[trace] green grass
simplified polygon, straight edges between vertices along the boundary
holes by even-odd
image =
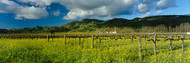
[[[102,40],[101,46],[99,48],[99,40],[93,42],[95,46],[92,50],[91,45],[91,38],[85,38],[85,41],[82,37],[82,43],[79,45],[78,37],[77,39],[73,38],[67,39],[67,41],[66,46],[65,46],[63,38],[59,38],[49,42],[45,39],[0,39],[0,63],[12,62],[25,63],[32,63],[30,62],[39,63],[45,63],[43,62],[50,63],[54,62],[61,63],[76,63],[80,62],[85,63],[111,63],[109,62],[118,63],[145,63],[149,62],[152,63],[166,63],[164,62],[180,63],[189,62],[190,57],[189,52],[190,54],[190,49],[189,45],[190,45],[189,41],[185,41],[185,53],[181,53],[181,41],[173,41],[173,50],[171,53],[169,50],[170,44],[168,40],[167,42],[159,41],[157,43],[157,55],[155,58],[154,53],[153,42],[148,42],[147,40],[146,44],[142,38],[142,54],[143,60],[139,62],[138,55],[138,43],[137,39],[134,39],[134,43],[132,45],[130,39],[125,40],[120,38],[117,42],[117,47],[115,47],[115,40],[112,39],[111,42],[108,40]]]

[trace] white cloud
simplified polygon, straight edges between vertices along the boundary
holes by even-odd
[[[80,6],[76,8],[74,7],[70,9],[69,7],[70,12],[67,14],[68,15],[63,18],[66,19],[74,19],[78,18],[91,17],[107,17],[120,15],[124,14],[127,15],[131,15],[133,12],[135,5],[136,1],[134,0],[116,0],[118,1],[109,2],[109,4],[107,3],[102,3],[106,5],[93,5],[92,8],[88,7],[85,7],[78,5],[75,6]],[[98,2],[99,1],[88,4],[87,5],[93,4]],[[83,8],[80,8],[81,7]]]
[[[44,6],[42,7],[50,5],[52,5],[50,4],[54,2],[54,0],[16,0],[23,3],[29,3],[33,5],[40,6]]]
[[[63,16],[63,19],[68,19],[66,20],[75,19],[88,17],[91,18],[99,18],[97,17],[103,18],[110,17],[114,17],[122,15],[131,15],[136,12],[133,10],[138,10],[138,12],[143,13],[146,15],[155,7],[158,9],[164,9],[168,8],[173,7],[176,5],[176,0],[16,0],[21,3],[25,3],[33,5],[34,6],[28,7],[30,6],[23,6],[16,3],[12,1],[6,0],[0,0],[0,13],[12,13],[16,15],[15,19],[20,19],[24,18],[29,19],[38,19],[43,18],[48,16],[48,13],[45,8],[53,3],[57,3],[62,5],[66,7],[69,11],[66,15],[67,16]],[[53,14],[54,16],[58,16],[60,15],[60,11],[58,12],[54,12]],[[159,11],[158,14],[163,12]],[[153,4],[156,3],[158,4]]]
[[[147,17],[151,15],[153,13],[149,12],[147,12],[142,16],[140,17],[142,18]]]
[[[48,14],[45,8],[36,8],[32,6],[33,7],[23,7],[18,11],[20,12],[15,13],[17,18],[21,18],[32,19],[39,19],[45,17],[49,16],[48,15]]]
[[[166,9],[171,7],[175,7],[176,5],[176,0],[160,0],[157,4],[157,9]]]
[[[147,12],[143,15],[140,17],[142,18],[155,15],[159,15],[164,11],[161,10],[159,10],[153,13],[151,12]]]
[[[89,16],[93,14],[93,11],[89,10],[90,11],[86,11],[81,9],[71,9],[69,13],[64,17],[62,18],[70,20],[69,19],[83,18],[87,16]]]
[[[6,0],[1,0],[0,3],[0,12],[3,13],[12,13],[16,15],[15,18],[16,19],[20,19],[24,18],[29,19],[39,19],[45,17],[49,16],[48,15],[48,13],[45,8],[37,8],[33,6],[30,7],[26,6],[22,6],[12,1]]]
[[[65,6],[69,11],[69,13],[65,16],[62,18],[67,19],[74,19],[88,17],[92,17],[90,18],[97,17],[102,17],[115,16],[123,14],[128,15],[132,14],[134,9],[135,5],[137,2],[136,0],[116,0],[118,1],[114,0],[17,0],[24,3],[30,3],[30,4],[42,7],[50,5],[50,3],[59,3]]]
[[[153,4],[154,0],[143,0],[138,6],[138,11],[141,12],[141,13],[150,11],[153,7]]]
[[[151,8],[151,6],[150,8],[148,4],[145,4],[141,3],[138,7],[139,12],[146,12],[150,10]]]
[[[61,14],[60,10],[56,10],[58,11],[53,12],[54,17],[55,16],[59,16]]]
[[[158,10],[157,12],[156,10],[156,14],[161,14],[162,12],[162,10]]]

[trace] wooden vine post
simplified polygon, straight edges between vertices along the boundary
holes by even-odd
[[[21,39],[23,39],[23,35],[21,35]],[[7,38],[9,38],[8,36]]]
[[[145,44],[146,42],[146,38],[147,36],[145,34],[144,39]]]
[[[37,34],[37,41],[39,37]],[[23,37],[22,38],[23,40]]]
[[[141,40],[141,36],[138,41],[139,49],[139,59],[141,62],[142,58],[142,49]]]
[[[83,40],[81,38],[82,47],[84,47],[85,39],[88,39],[84,37],[86,36],[84,34],[82,35],[83,37],[82,36]]]
[[[184,54],[184,41],[182,39],[182,51]]]
[[[54,38],[53,33],[55,36],[55,30],[50,30],[52,40],[53,42],[53,36]]]
[[[115,49],[117,46],[117,40],[118,38],[116,33],[115,45]]]
[[[79,46],[81,43],[81,37],[79,37]]]
[[[27,39],[29,40],[30,37],[30,35],[28,35]],[[47,39],[48,39],[48,38]],[[47,40],[48,41],[48,40]]]
[[[85,42],[85,39],[87,38],[83,37],[83,42]]]
[[[115,39],[115,49],[117,46],[117,39]]]
[[[95,38],[96,42],[96,45],[98,45],[98,38],[96,34],[96,40]]]
[[[155,34],[153,42],[154,42],[154,54],[156,57],[157,52],[156,54],[157,47],[156,44],[156,40],[157,34]]]
[[[92,34],[92,40],[91,47],[94,48],[94,36]]]
[[[66,39],[67,37],[65,33],[64,36],[64,43],[66,47]]]
[[[75,36],[75,42],[77,42],[77,38],[76,40],[77,36],[75,34],[76,38]]]
[[[5,37],[5,35],[3,35],[3,40]]]
[[[47,40],[49,43],[49,35],[47,35]]]
[[[110,45],[111,41],[111,36],[110,34],[108,39],[109,39],[108,45]]]
[[[131,42],[133,45],[133,40],[134,34],[132,34],[131,38]]]
[[[182,45],[182,51],[184,54],[184,41],[185,37],[183,36],[181,37]]]
[[[173,37],[171,35],[170,37],[170,50],[172,53],[172,41]]]
[[[99,39],[99,49],[101,46],[101,39]]]

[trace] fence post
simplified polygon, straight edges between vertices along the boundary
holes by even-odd
[[[38,34],[37,36],[37,41],[38,39]],[[22,38],[23,40],[23,37]]]
[[[144,41],[146,44],[146,34],[144,37]]]
[[[111,35],[109,35],[109,43],[108,43],[110,47],[111,39]]]
[[[66,47],[66,34],[64,34],[64,43]]]
[[[4,35],[2,37],[4,40]]]
[[[92,34],[92,40],[91,47],[94,48],[94,36]]]
[[[139,59],[141,62],[142,58],[142,48],[141,43],[141,39],[140,37],[138,42],[139,48]]]
[[[51,34],[52,42],[53,40],[53,35]]]
[[[85,39],[87,38],[83,37],[83,42],[85,42]]]
[[[172,37],[170,35],[170,50],[172,53]]]
[[[115,45],[115,49],[117,47],[117,43],[118,37],[116,33]]]
[[[99,39],[99,49],[101,46],[101,39]]]
[[[182,38],[182,51],[184,54],[184,42]]]
[[[183,39],[184,41],[184,37],[183,35],[181,39],[182,43],[182,51],[184,54],[184,43]]]
[[[47,40],[49,43],[49,35],[47,35]]]
[[[30,35],[28,35],[28,41],[30,39]]]
[[[75,42],[77,42],[76,38],[77,36],[75,38]]]
[[[117,46],[117,39],[115,39],[115,49]]]
[[[156,48],[157,50],[156,42],[156,38],[157,34],[155,34],[153,42],[154,42],[154,54],[156,57]]]
[[[95,38],[96,42],[96,46],[98,47],[98,38],[96,34],[96,40]]]
[[[133,45],[133,34],[131,37],[131,42]]]
[[[81,43],[81,37],[79,37],[79,46]]]

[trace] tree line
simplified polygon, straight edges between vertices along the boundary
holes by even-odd
[[[99,32],[105,33],[108,32],[112,32],[117,31],[119,33],[135,33],[133,32],[141,33],[145,33],[160,32],[190,32],[190,23],[183,23],[175,27],[169,26],[169,27],[162,24],[157,26],[151,27],[153,26],[144,26],[140,28],[126,27],[109,27],[96,29],[97,34]]]
[[[38,26],[36,27],[31,28],[27,28],[13,29],[9,30],[5,29],[0,29],[0,33],[50,33],[51,31],[58,32],[67,32],[70,30],[64,27],[55,27],[57,26],[49,27],[44,27]]]

